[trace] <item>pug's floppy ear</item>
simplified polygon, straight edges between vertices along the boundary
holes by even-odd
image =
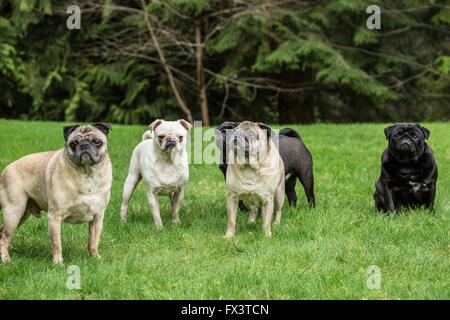
[[[239,125],[239,122],[234,122],[226,121],[221,124],[215,129],[216,142],[216,146],[220,149],[223,149],[224,155],[225,153],[226,147],[226,143],[223,143],[227,133],[227,130],[231,130],[235,128],[235,127]],[[224,160],[225,164],[226,160]]]
[[[112,127],[110,123],[96,123],[91,125],[93,126],[99,130],[103,133],[108,137],[109,131],[112,130]]]
[[[389,126],[384,129],[384,133],[387,140],[390,139],[391,134],[392,130],[395,126],[396,125],[391,125],[393,126]]]
[[[226,135],[226,131],[229,130],[233,129],[239,125],[239,122],[234,122],[226,121],[221,124],[215,129],[215,134],[217,138],[221,138],[225,136]]]
[[[192,125],[190,123],[183,119],[181,119],[176,121],[180,124],[189,132],[191,131]]]
[[[63,127],[63,132],[65,140],[66,141],[67,141],[70,135],[73,131],[79,127],[81,126],[79,125],[74,125],[70,126],[67,126]]]
[[[240,124],[238,123],[240,122],[234,122],[226,121],[219,125],[216,130],[218,130],[222,132],[226,130],[233,129]]]
[[[266,125],[263,123],[258,123],[258,125],[261,129],[266,130],[268,138],[272,137],[272,132],[271,128]]]
[[[420,126],[422,125],[416,124],[414,125],[421,130],[425,137],[425,139],[428,139],[430,135],[430,130],[427,129],[427,128]]]
[[[165,121],[161,119],[157,119],[148,126],[151,131],[155,131],[158,126],[163,122]]]

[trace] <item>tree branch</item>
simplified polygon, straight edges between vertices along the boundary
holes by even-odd
[[[173,92],[180,107],[185,114],[189,122],[193,124],[193,118],[191,112],[187,107],[179,92],[177,87],[171,70],[169,66],[166,61],[165,55],[161,48],[157,38],[156,38],[154,30],[149,18],[146,8],[145,1],[141,0],[142,11],[144,16],[145,23],[154,45],[157,51],[162,64],[165,71],[168,77],[169,82]]]

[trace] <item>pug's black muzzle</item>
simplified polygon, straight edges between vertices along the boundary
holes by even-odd
[[[245,136],[239,135],[235,135],[233,139],[232,140],[232,146],[234,150],[240,150],[244,151],[246,155],[248,155],[250,147],[249,141],[248,140]]]
[[[403,143],[399,145],[401,146],[398,147],[398,151],[400,151],[402,153],[409,153],[411,150],[410,145],[406,142]]]
[[[171,150],[176,147],[177,143],[174,139],[170,138],[168,138],[166,143],[165,144],[165,150]]]
[[[78,149],[81,152],[88,152],[91,147],[92,147],[91,143],[87,142],[89,141],[84,141],[79,144]]]
[[[81,142],[76,146],[76,150],[74,156],[78,163],[81,163],[85,157],[86,155],[93,162],[97,162],[98,160],[98,152],[95,146],[90,142],[86,140],[85,140]]]
[[[398,159],[400,163],[411,161],[418,158],[420,156],[419,151],[419,146],[414,143],[414,142],[407,138],[405,138],[400,140],[394,145],[393,145],[389,148],[391,153]]]

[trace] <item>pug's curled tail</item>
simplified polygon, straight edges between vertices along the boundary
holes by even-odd
[[[279,133],[279,135],[282,135],[299,139],[301,141],[302,141],[301,137],[299,133],[293,129],[289,128],[283,128]]]
[[[145,132],[144,133],[142,137],[142,141],[150,139],[154,138],[153,137],[153,135],[150,130],[148,130]]]

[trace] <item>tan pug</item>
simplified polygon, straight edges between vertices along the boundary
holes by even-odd
[[[10,262],[8,251],[11,239],[16,229],[31,215],[41,217],[41,211],[47,211],[48,226],[52,244],[53,260],[55,264],[63,264],[61,241],[61,222],[66,222],[74,224],[89,222],[89,251],[92,256],[100,258],[98,251],[99,239],[102,231],[104,214],[110,199],[110,190],[112,182],[112,169],[107,149],[107,135],[112,128],[110,124],[94,124],[90,126],[81,126],[77,125],[64,127],[64,135],[66,142],[63,149],[33,154],[24,157],[12,163],[5,168],[0,176],[0,203],[3,213],[3,225],[0,229],[0,249],[2,262]]]
[[[243,200],[245,204],[250,210],[249,222],[254,223],[258,213],[258,208],[262,208],[263,224],[263,230],[267,236],[271,236],[271,225],[273,213],[275,212],[275,224],[279,224],[281,219],[281,212],[284,202],[284,188],[285,184],[284,165],[278,150],[270,137],[271,129],[263,124],[244,121],[227,134],[228,164],[226,175],[227,197],[228,226],[225,238],[231,238],[235,235],[237,210],[239,200]]]

